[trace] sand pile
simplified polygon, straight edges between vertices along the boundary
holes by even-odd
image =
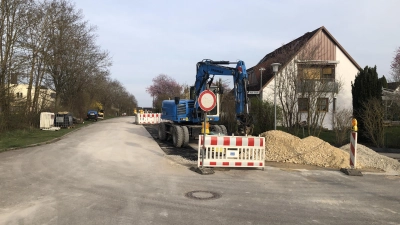
[[[332,146],[328,143],[316,137],[311,136],[303,139],[301,139],[288,133],[280,131],[268,131],[261,134],[266,140],[266,161],[287,162],[299,164],[310,165],[333,168],[350,168],[349,162],[350,158],[349,153],[350,148],[349,144],[339,148]],[[380,169],[386,171],[393,171],[400,172],[400,163],[396,160],[390,158],[377,153],[371,149],[359,144],[357,154],[357,168],[369,168]]]

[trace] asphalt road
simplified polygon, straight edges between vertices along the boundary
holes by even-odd
[[[381,174],[364,174],[364,176],[348,176],[338,171],[323,170],[287,169],[266,166],[265,170],[245,169],[218,170],[212,175],[200,175],[179,164],[164,157],[164,153],[143,126],[132,124],[133,117],[122,117],[98,122],[71,133],[55,143],[0,153],[0,224],[169,224],[173,225],[198,224],[400,224],[400,177]]]

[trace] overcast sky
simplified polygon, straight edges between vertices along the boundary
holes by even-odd
[[[394,52],[400,45],[400,35],[399,0],[252,0],[215,0],[211,1],[171,0],[160,1],[152,0],[75,0],[76,9],[81,10],[85,19],[91,25],[97,26],[98,44],[103,50],[107,50],[112,58],[111,76],[122,83],[128,92],[134,95],[140,107],[151,107],[153,98],[145,91],[152,83],[152,79],[161,74],[166,74],[181,84],[193,85],[195,81],[195,64],[204,59],[237,61],[242,59],[248,68],[252,67],[268,53],[308,32],[323,26],[328,30],[361,67],[370,66],[377,66],[379,76],[390,78],[390,64],[394,56]]]

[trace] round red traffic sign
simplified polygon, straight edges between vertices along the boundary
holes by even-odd
[[[204,90],[200,95],[198,99],[200,107],[202,110],[207,112],[212,110],[215,107],[216,103],[216,97],[214,93],[212,91],[208,90]]]

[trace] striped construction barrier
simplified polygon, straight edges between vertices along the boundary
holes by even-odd
[[[136,119],[135,120],[136,124],[157,124],[161,122],[161,113],[144,113],[142,114],[140,113],[136,115]]]
[[[204,136],[199,134],[198,157],[198,167],[202,166],[207,167],[264,167],[265,163],[265,137],[229,136],[207,135],[205,136],[204,147],[204,160],[202,157],[202,153]]]
[[[356,168],[356,164],[357,146],[357,132],[352,131],[350,137],[350,165],[352,169]]]

